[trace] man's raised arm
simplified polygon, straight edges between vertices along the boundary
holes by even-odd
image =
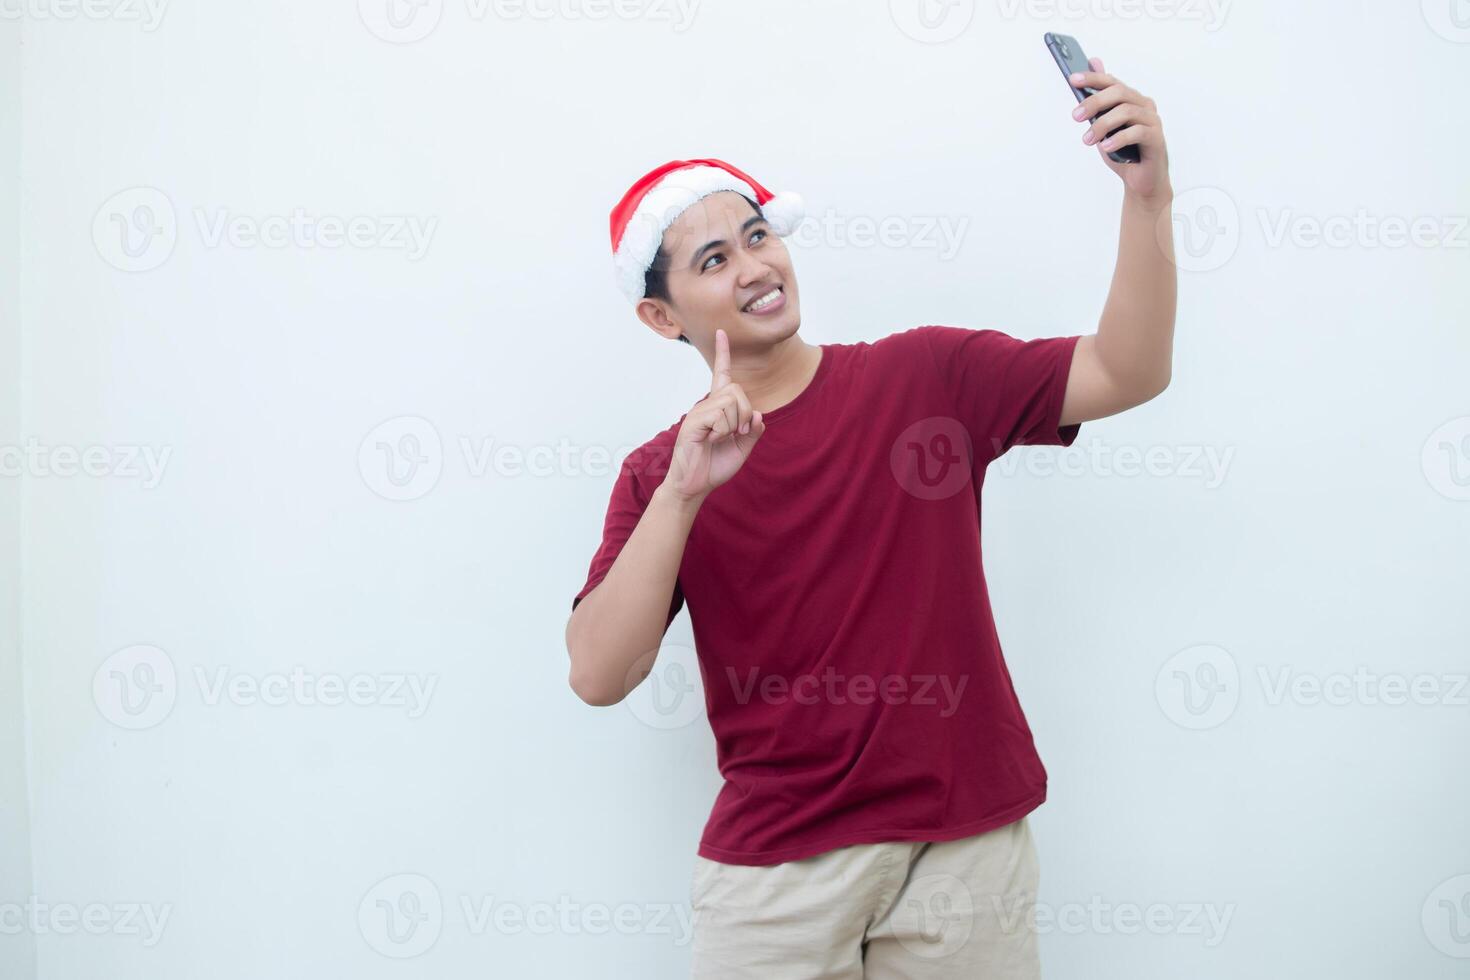
[[[1062,426],[1112,415],[1152,399],[1165,390],[1170,382],[1177,285],[1170,211],[1173,199],[1161,122],[1154,102],[1102,71],[1101,60],[1093,58],[1094,71],[1072,76],[1073,83],[1098,90],[1076,106],[1073,117],[1082,120],[1098,115],[1084,135],[1084,143],[1097,144],[1100,157],[1125,183],[1117,261],[1111,286],[1096,334],[1080,337],[1074,352],[1061,417]],[[1107,156],[1107,152],[1132,143],[1139,145],[1140,159],[1137,163],[1116,163]],[[1110,140],[1097,141],[1120,126],[1125,127]]]

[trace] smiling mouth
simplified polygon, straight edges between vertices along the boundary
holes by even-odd
[[[752,301],[742,308],[743,313],[756,313],[780,301],[784,294],[784,287],[778,286]]]

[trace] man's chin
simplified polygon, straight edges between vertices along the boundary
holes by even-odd
[[[740,321],[731,332],[732,336],[736,335],[735,330],[741,336],[772,342],[782,340],[797,332],[799,325],[799,316],[794,312],[765,320],[745,316],[739,317]]]

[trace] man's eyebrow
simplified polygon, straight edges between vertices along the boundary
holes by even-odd
[[[715,240],[706,243],[697,250],[690,262],[690,268],[697,266],[703,254],[713,248],[724,247],[727,243],[723,240]],[[751,227],[766,220],[760,215],[755,215],[745,221],[741,228],[742,237]]]

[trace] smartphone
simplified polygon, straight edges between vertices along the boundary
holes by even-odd
[[[1070,85],[1070,75],[1075,72],[1087,72],[1092,70],[1087,58],[1075,38],[1067,35],[1048,32],[1044,36],[1045,42],[1075,97],[1079,103],[1097,91],[1090,87],[1077,87]],[[1108,157],[1118,163],[1137,163],[1140,159],[1139,145],[1132,144],[1107,153]],[[1120,126],[1109,132],[1108,137],[1125,127]]]

